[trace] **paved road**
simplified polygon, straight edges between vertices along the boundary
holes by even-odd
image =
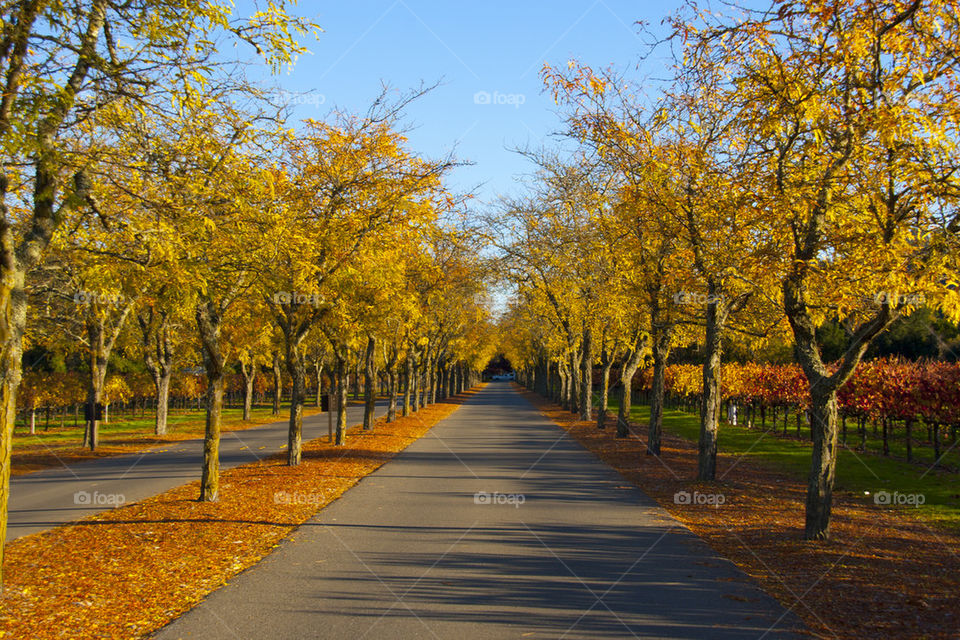
[[[157,634],[157,640],[194,639],[322,638],[373,639],[451,638],[455,640],[506,638],[785,638],[796,621],[729,562],[717,556],[702,541],[543,417],[506,383],[492,383],[454,414],[301,528],[269,556]]]
[[[76,520],[112,507],[122,498],[127,503],[155,495],[174,487],[199,479],[202,460],[202,438],[160,445],[134,454],[104,458],[11,478],[7,541]],[[243,430],[222,433],[220,449],[221,468],[228,468],[255,461],[278,451],[287,443],[288,426],[286,420]],[[304,419],[303,436],[305,441],[327,435],[327,413]],[[351,405],[348,409],[348,425],[362,422],[363,406]],[[386,400],[378,404],[377,416],[386,413]]]

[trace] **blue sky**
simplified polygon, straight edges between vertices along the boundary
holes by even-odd
[[[454,146],[459,159],[475,162],[474,166],[457,169],[450,183],[458,190],[477,190],[479,201],[493,201],[499,193],[516,193],[521,190],[514,177],[530,171],[530,164],[508,148],[550,144],[549,136],[563,126],[551,97],[544,93],[539,73],[544,63],[564,64],[573,57],[596,68],[611,66],[638,76],[657,71],[658,64],[648,61],[642,71],[634,71],[645,46],[635,23],[642,19],[658,30],[661,20],[681,3],[614,0],[544,2],[529,0],[475,3],[408,0],[372,0],[361,2],[321,2],[302,0],[298,13],[312,17],[325,29],[316,42],[308,43],[312,54],[301,57],[293,71],[268,79],[281,90],[291,92],[295,118],[323,119],[332,107],[361,112],[379,92],[382,82],[400,91],[440,81],[444,84],[410,107],[408,122],[417,128],[410,134],[412,150],[429,157],[441,156]]]

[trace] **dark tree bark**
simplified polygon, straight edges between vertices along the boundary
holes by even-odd
[[[388,384],[388,400],[387,423],[395,422],[397,413],[398,379],[397,369],[398,355],[398,350],[395,342],[391,347],[385,363],[385,369],[387,374]]]
[[[358,352],[355,362],[353,374],[353,398],[356,402],[360,400],[361,392],[360,387],[361,379],[362,360]]]
[[[272,362],[272,370],[274,386],[273,391],[273,402],[272,415],[279,416],[281,412],[281,402],[283,381],[282,380],[281,356],[279,351],[274,351]]]
[[[651,307],[652,342],[651,346],[653,362],[650,419],[648,427],[647,454],[659,456],[661,452],[662,426],[665,397],[665,373],[670,351],[673,332],[673,325],[667,318],[659,303],[654,303]]]
[[[608,413],[610,372],[613,364],[613,359],[612,355],[608,349],[604,348],[601,353],[601,384],[597,420],[597,425],[598,429],[604,429]]]
[[[571,349],[568,354],[568,360],[567,364],[568,370],[568,401],[566,407],[569,411],[575,413],[579,411],[580,381],[580,368],[581,364],[579,355],[576,349]]]
[[[365,355],[365,401],[363,423],[363,430],[371,430],[374,426],[377,392],[377,379],[375,365],[375,357],[376,339],[369,335]]]
[[[581,384],[580,388],[579,419],[585,421],[591,420],[592,415],[592,390],[593,368],[593,348],[592,331],[590,327],[586,326],[583,332],[580,380]]]
[[[346,440],[347,420],[348,386],[348,374],[347,351],[345,346],[335,352],[336,372],[336,385],[337,407],[335,445],[340,446],[344,445]]]
[[[644,357],[647,348],[648,337],[644,334],[640,334],[637,338],[621,369],[620,396],[620,404],[618,412],[616,435],[619,438],[629,437],[629,420],[632,401],[632,381]]]
[[[549,397],[550,393],[550,371],[549,360],[544,354],[540,354],[538,363],[540,368],[535,381],[535,389],[538,394],[545,398]]]
[[[853,374],[871,340],[895,319],[895,314],[887,302],[883,303],[875,316],[861,325],[852,335],[849,346],[835,371],[831,374],[822,360],[816,337],[816,326],[808,311],[805,297],[806,263],[796,262],[793,271],[783,282],[784,307],[794,336],[796,358],[804,372],[810,387],[810,424],[813,446],[806,501],[805,540],[823,540],[829,538],[829,533],[838,439],[837,391]],[[806,260],[812,259],[815,247],[799,255]]]
[[[709,286],[705,321],[705,358],[702,375],[702,388],[700,414],[700,429],[698,449],[698,481],[711,481],[716,479],[716,462],[718,447],[719,420],[722,398],[720,383],[720,370],[722,355],[722,336],[729,308],[721,298],[718,288],[711,282]]]

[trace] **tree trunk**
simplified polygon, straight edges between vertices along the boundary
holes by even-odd
[[[438,394],[437,392],[439,384],[439,375],[438,356],[435,354],[431,360],[429,371],[429,399],[428,403],[432,404],[436,403]]]
[[[363,430],[371,430],[374,426],[377,395],[377,382],[375,364],[375,355],[376,341],[373,336],[369,336],[365,356],[365,401],[363,423]]]
[[[336,446],[340,446],[345,445],[347,425],[347,410],[349,386],[348,373],[348,364],[344,355],[337,354],[336,370],[337,382],[336,388],[337,402],[337,419],[335,443]]]
[[[429,343],[422,363],[423,375],[423,389],[422,406],[425,407],[432,403],[431,398],[431,388],[433,384],[432,378],[433,364],[435,357],[432,343]]]
[[[576,413],[579,409],[580,381],[580,375],[579,375],[581,363],[577,353],[575,349],[571,349],[568,355],[568,392],[569,396],[566,408],[571,412]]]
[[[154,379],[157,392],[157,403],[155,415],[155,435],[161,436],[166,434],[168,430],[169,397],[170,393],[170,385],[172,374],[172,367],[164,368],[164,372],[158,377]]]
[[[565,362],[561,361],[558,365],[558,372],[560,379],[560,404],[563,409],[568,410],[569,406],[570,391],[569,390],[569,376],[567,372],[567,366]]]
[[[201,478],[199,500],[205,502],[217,501],[219,496],[219,449],[221,430],[225,359],[220,348],[221,315],[212,301],[206,300],[198,304],[196,315],[202,348],[207,380],[206,407],[203,464]]]
[[[87,421],[84,436],[84,443],[92,452],[99,446],[99,421],[95,409],[102,404],[106,373],[107,361],[102,356],[102,347],[94,346],[94,336],[90,331],[91,367],[88,379],[87,402],[91,409],[90,417]]]
[[[585,327],[583,333],[583,340],[581,357],[580,390],[579,418],[583,421],[587,421],[591,419],[592,413],[593,346],[592,339],[592,331],[589,327]]]
[[[837,410],[836,391],[818,386],[811,386],[811,406],[810,413],[813,444],[812,458],[807,490],[805,534],[805,539],[826,539],[829,535],[829,530],[832,500],[832,491],[834,484],[838,435],[837,422],[838,417]]]
[[[621,369],[620,404],[618,412],[616,435],[619,438],[629,437],[629,421],[632,399],[632,380],[643,359],[646,342],[639,336],[632,351]]]
[[[700,414],[700,428],[698,452],[698,481],[713,481],[716,477],[716,463],[718,444],[719,416],[722,402],[720,380],[720,368],[722,356],[722,333],[726,316],[726,311],[715,287],[711,283],[706,311],[705,336],[705,359],[702,372],[702,388]]]
[[[609,393],[609,384],[610,372],[613,362],[613,358],[607,349],[603,349],[601,356],[601,384],[597,420],[597,425],[598,429],[604,429],[608,413]]]
[[[836,370],[831,374],[822,361],[816,337],[816,326],[808,311],[805,298],[807,269],[805,261],[795,260],[793,270],[782,283],[784,310],[794,335],[795,356],[807,379],[810,390],[810,424],[813,447],[806,502],[806,517],[804,537],[809,540],[828,539],[837,450],[838,427],[837,391],[853,374],[871,340],[896,318],[888,304],[882,304],[876,315],[853,333],[850,345],[839,362]],[[810,244],[801,256],[806,260],[812,260],[817,248]]]
[[[395,365],[388,370],[388,403],[387,422],[391,423],[396,420],[398,387],[398,378]]]
[[[362,362],[358,354],[354,368],[354,373],[353,378],[354,382],[353,387],[353,398],[356,402],[360,400],[360,396],[361,372]]]
[[[405,417],[410,415],[412,408],[412,390],[413,368],[413,356],[410,350],[408,349],[405,360],[404,386],[403,407],[402,415]]]
[[[438,400],[444,400],[448,397],[449,383],[449,362],[445,362],[439,369],[439,393]]]
[[[661,452],[663,415],[665,404],[665,373],[670,352],[673,333],[673,325],[663,320],[661,309],[657,306],[651,310],[651,325],[653,329],[652,344],[653,367],[651,387],[650,410],[650,419],[648,427],[647,454],[659,456]]]
[[[419,370],[423,360],[415,357],[413,361],[411,383],[412,405],[412,412],[416,412],[420,409],[421,377]]]
[[[291,379],[291,387],[290,410],[288,426],[288,466],[296,466],[300,464],[302,453],[302,434],[303,410],[306,397],[306,369],[300,347],[304,333],[300,335],[294,335],[292,327],[288,332],[284,326],[285,334],[287,369]]]
[[[0,252],[2,256],[0,263],[0,567],[2,567],[4,542],[6,538],[8,506],[10,491],[11,458],[14,426],[16,418],[16,396],[22,375],[23,336],[26,323],[26,296],[23,289],[25,270],[18,268],[13,262],[13,232],[6,222],[5,201],[0,201],[4,214],[0,219]],[[4,189],[6,177],[0,176]]]
[[[281,412],[282,384],[282,378],[281,359],[279,351],[274,351],[272,362],[272,369],[274,386],[273,391],[273,398],[272,415],[279,416]]]
[[[144,362],[147,370],[152,376],[157,396],[157,404],[155,416],[155,435],[161,436],[166,434],[169,409],[169,388],[173,370],[173,351],[170,336],[170,325],[168,313],[162,310],[157,312],[153,306],[148,306],[136,316],[141,328],[141,343],[144,353]]]
[[[132,308],[132,301],[128,301],[114,320],[114,325],[108,328],[104,316],[100,311],[98,303],[91,301],[85,315],[85,320],[90,360],[90,370],[88,382],[88,402],[93,402],[93,408],[102,400],[109,358],[127,316]],[[96,415],[92,413],[92,420],[88,420],[85,441],[92,451],[97,448],[99,439],[99,425]]]
[[[549,398],[550,394],[550,363],[548,358],[541,354],[540,359],[541,372],[536,377],[535,391],[544,398]]]
[[[323,394],[322,383],[322,376],[324,365],[323,360],[318,360],[315,362],[316,380],[316,387],[315,406],[319,409],[322,405],[322,398]]]
[[[256,366],[252,361],[249,365],[245,362],[241,360],[241,371],[244,382],[243,421],[250,421],[252,416],[252,411],[254,387],[256,376]]]

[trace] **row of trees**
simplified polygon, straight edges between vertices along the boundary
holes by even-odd
[[[217,53],[234,41],[278,71],[304,50],[296,38],[317,31],[315,24],[287,13],[292,1],[257,2],[252,16],[237,17],[231,3],[154,0],[79,0],[59,3],[15,2],[2,5],[0,131],[3,159],[0,190],[0,535],[5,536],[11,445],[25,347],[59,355],[86,376],[86,403],[92,408],[104,402],[112,361],[140,359],[155,388],[157,433],[164,432],[173,374],[185,368],[203,372],[206,420],[199,500],[218,500],[221,414],[227,379],[239,372],[249,390],[262,366],[291,380],[288,465],[300,464],[303,407],[308,400],[308,367],[318,379],[325,366],[340,401],[336,443],[345,443],[347,374],[361,362],[367,390],[366,428],[371,428],[378,371],[388,377],[392,420],[402,380],[405,413],[468,384],[487,358],[492,329],[486,311],[483,268],[473,239],[458,223],[463,202],[444,187],[444,176],[456,165],[452,158],[426,159],[410,151],[401,121],[404,107],[430,88],[400,94],[386,89],[364,114],[337,113],[290,130],[284,108],[271,104],[269,90],[245,81],[244,65]],[[99,422],[93,410],[85,434],[85,445],[97,448]]]
[[[113,406],[133,416],[145,417],[148,409],[154,419],[154,435],[166,435],[168,412],[163,412],[163,403],[170,409],[177,407],[190,411],[199,410],[207,389],[206,378],[201,374],[178,370],[171,375],[168,385],[160,385],[168,392],[162,404],[156,380],[147,372],[109,373],[104,383],[102,396],[104,423],[108,422]],[[74,427],[83,416],[90,385],[89,372],[74,371],[54,372],[32,370],[23,375],[17,399],[21,420],[30,433],[34,433],[38,413],[45,416],[44,431],[49,428],[51,414],[58,416],[61,428],[69,416]],[[292,382],[280,366],[281,360],[277,353],[276,368],[264,365],[259,371],[230,373],[225,378],[225,403],[243,408],[243,420],[251,420],[253,405],[265,403],[272,406],[274,415],[280,415],[282,404],[291,398]],[[332,388],[332,376],[327,371],[329,363],[321,358],[308,368],[307,382],[312,404],[319,408]],[[355,401],[365,394],[363,377],[359,372],[363,366],[363,358],[355,354],[352,371],[347,377]],[[389,376],[382,366],[376,369],[380,396],[390,392]]]
[[[697,345],[702,357],[698,480],[715,479],[723,345],[737,340],[743,349],[790,341],[803,378],[813,442],[806,506],[805,538],[828,538],[838,439],[838,394],[856,370],[868,345],[898,317],[924,306],[955,324],[960,317],[957,285],[960,110],[955,92],[959,78],[960,8],[956,2],[825,0],[776,1],[767,11],[732,10],[737,14],[725,16],[690,10],[671,19],[672,80],[638,86],[609,71],[596,71],[572,61],[566,68],[544,68],[546,84],[568,116],[568,137],[576,151],[530,153],[539,166],[531,197],[506,202],[490,227],[517,293],[505,322],[505,351],[540,391],[559,385],[563,401],[591,419],[590,373],[596,363],[601,370],[599,424],[604,423],[610,368],[618,366],[623,380],[617,435],[626,436],[633,377],[639,368],[651,368],[651,416],[647,433],[647,453],[659,456],[668,357],[679,346]],[[847,334],[845,351],[832,362],[821,356],[819,327],[840,324]]]

